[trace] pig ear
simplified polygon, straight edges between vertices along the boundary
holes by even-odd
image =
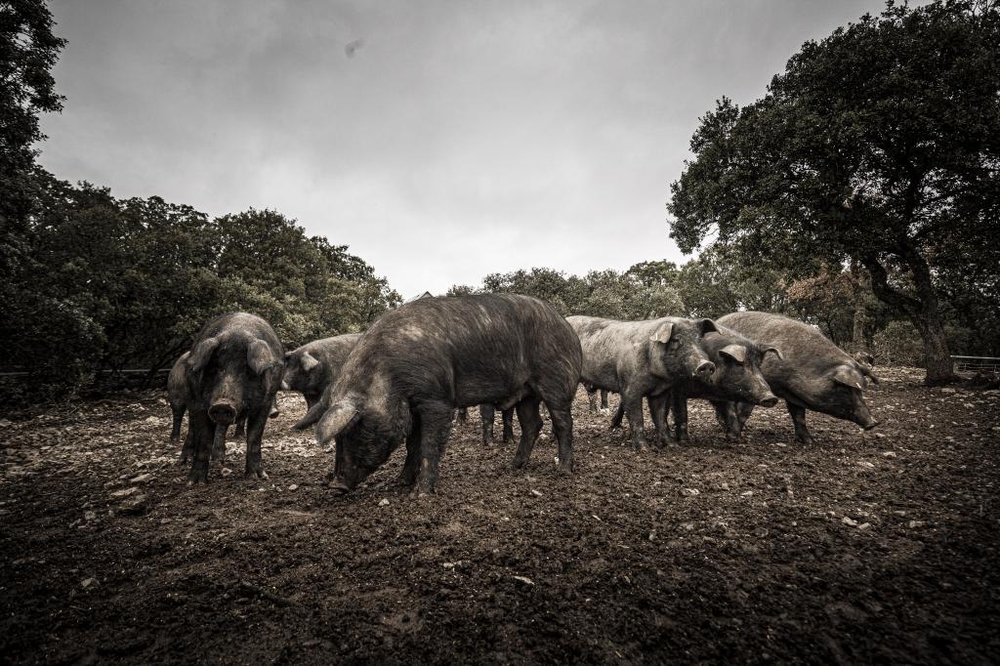
[[[741,364],[745,364],[745,355],[746,349],[742,345],[730,344],[722,348],[719,353],[730,357],[737,362]]]
[[[312,356],[307,350],[302,355],[300,359],[300,364],[304,372],[308,373],[310,372],[319,365],[319,361]]]
[[[304,417],[291,427],[296,430],[304,430],[318,422],[324,415],[329,407],[323,399],[317,402],[309,409]]]
[[[250,366],[254,373],[260,375],[266,370],[272,368],[277,364],[278,360],[267,343],[262,340],[254,340],[249,346],[247,354],[247,359]]]
[[[785,359],[781,352],[778,348],[771,345],[768,345],[763,347],[762,351],[764,356],[766,357],[766,354],[772,352],[776,355],[778,359],[783,360]]]
[[[707,333],[712,332],[720,332],[715,322],[712,319],[704,318],[697,321],[697,327],[700,332],[700,335],[703,336]]]
[[[856,388],[863,391],[863,385],[864,380],[863,376],[855,369],[845,365],[840,365],[834,373],[833,380],[850,388]]]
[[[650,338],[651,341],[658,342],[665,344],[669,341],[672,335],[673,327],[673,323],[669,322],[666,322],[660,326],[659,326]]]
[[[332,405],[323,416],[316,429],[317,442],[324,443],[336,437],[360,420],[361,416],[357,406],[353,400],[346,398]]]
[[[186,362],[192,372],[199,372],[204,369],[219,344],[219,338],[213,337],[201,341],[192,349]]]
[[[880,388],[880,384],[879,380],[868,365],[861,364],[860,370],[865,379],[871,382],[871,385],[876,388]]]

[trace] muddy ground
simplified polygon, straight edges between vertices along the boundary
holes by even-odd
[[[957,387],[923,388],[919,369],[882,369],[883,389],[868,396],[881,427],[864,435],[852,424],[810,413],[815,446],[796,445],[785,408],[757,409],[740,445],[724,441],[706,402],[692,403],[692,444],[636,453],[608,426],[609,414],[589,414],[582,390],[575,409],[577,474],[569,478],[557,472],[553,442],[540,441],[526,470],[508,471],[513,446],[481,447],[476,410],[453,434],[435,496],[414,500],[390,484],[401,467],[402,451],[352,495],[338,499],[325,486],[333,455],[289,427],[305,409],[301,397],[281,394],[282,415],[267,426],[263,456],[268,481],[243,479],[243,444],[232,438],[225,470],[214,469],[210,485],[188,487],[169,436],[169,409],[158,391],[78,403],[29,416],[9,413],[0,424],[0,656],[5,663],[575,663],[823,663],[991,664],[1000,662],[1000,472],[1000,392]]]

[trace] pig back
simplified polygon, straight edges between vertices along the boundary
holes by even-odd
[[[817,328],[803,322],[778,314],[751,311],[728,314],[718,319],[718,323],[734,330],[759,344],[765,343],[776,346],[781,352],[781,358],[774,354],[767,354],[761,364],[761,369],[773,392],[779,397],[799,402],[817,389],[814,385],[819,379],[843,364],[854,366],[853,359],[822,334]]]
[[[517,295],[486,294],[418,299],[385,314],[364,334],[345,365],[334,390],[344,391],[344,382],[364,382],[366,377],[386,377],[398,391],[410,399],[423,397],[444,399],[460,406],[502,402],[529,385],[545,399],[568,404],[572,400],[580,375],[582,356],[579,339],[554,306],[532,297]]]

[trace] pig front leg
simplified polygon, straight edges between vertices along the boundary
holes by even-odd
[[[176,442],[179,438],[182,425],[183,416],[185,411],[185,408],[172,410],[172,428],[170,437],[171,441]]]
[[[261,465],[261,458],[262,436],[272,406],[269,404],[264,407],[256,410],[247,417],[247,444],[246,455],[245,476],[265,479],[269,478]]]
[[[740,402],[735,405],[737,436],[738,438],[743,430],[747,421],[752,413],[754,406],[752,403],[746,403]]]
[[[620,428],[624,417],[624,402],[620,401],[618,406],[615,412],[612,417],[611,422],[611,429],[614,430]]]
[[[668,391],[656,396],[650,396],[647,398],[651,419],[653,422],[656,435],[656,439],[655,446],[660,447],[670,442],[670,432],[667,426],[667,414],[672,394]]]
[[[814,441],[806,425],[806,408],[786,401],[788,411],[792,419],[795,433],[795,439],[799,442],[805,444],[812,444]]]
[[[434,493],[438,477],[438,468],[451,428],[451,408],[447,405],[425,404],[418,409],[420,420],[420,466],[417,478],[417,484],[412,493],[419,495]]]
[[[406,450],[406,458],[402,469],[397,479],[397,485],[404,487],[412,487],[416,482],[420,466],[421,454],[421,421],[419,413],[411,412],[411,429],[405,440]]]
[[[482,440],[485,447],[493,444],[494,438],[493,429],[496,409],[494,405],[490,404],[481,404],[479,408],[482,426]]]
[[[188,474],[188,486],[198,483],[207,483],[210,456],[215,425],[204,411],[189,411],[189,428],[192,444],[191,448],[192,464]]]
[[[724,432],[726,440],[739,440],[741,433],[741,425],[739,424],[737,416],[736,403],[724,401],[711,401],[715,410],[717,419]]]
[[[222,423],[215,424],[214,433],[211,450],[211,459],[220,461],[220,463],[224,460],[226,447],[225,446],[228,424]]]
[[[630,426],[630,438],[632,446],[637,450],[642,449],[645,443],[643,432],[644,422],[642,401],[643,397],[642,393],[637,395],[628,391],[623,391],[621,395],[621,402],[624,408],[624,412],[628,418]]]
[[[503,410],[502,411],[502,441],[504,444],[513,443],[514,439],[513,425],[514,411],[515,411],[513,407]]]

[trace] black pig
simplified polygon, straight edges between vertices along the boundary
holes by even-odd
[[[529,296],[491,294],[417,299],[383,315],[364,335],[346,361],[341,373],[322,400],[295,426],[301,429],[318,421],[317,438],[322,444],[336,437],[335,478],[330,487],[346,493],[386,461],[394,449],[405,440],[407,455],[399,481],[419,494],[435,491],[439,461],[450,430],[453,409],[491,403],[502,409],[516,407],[522,434],[512,465],[516,469],[526,464],[542,426],[539,408],[543,401],[550,412],[557,439],[560,467],[568,473],[573,468],[571,407],[583,360],[578,337],[553,306]]]
[[[220,458],[224,455],[225,432],[228,426],[241,418],[247,418],[246,474],[267,478],[261,466],[261,444],[263,431],[268,417],[273,410],[283,368],[282,346],[272,326],[256,315],[238,312],[222,315],[208,322],[199,333],[185,363],[188,392],[189,427],[193,449],[193,462],[188,477],[189,483],[207,482],[210,455]]]
[[[173,365],[167,378],[167,395],[172,414],[172,427],[170,439],[175,441],[179,438],[184,414],[187,408],[188,397],[186,375],[186,363],[191,352],[185,352]]]
[[[879,383],[869,366],[858,362],[831,342],[814,326],[780,315],[761,312],[737,312],[721,317],[718,322],[756,341],[766,341],[781,349],[781,357],[769,354],[761,365],[762,372],[774,394],[785,401],[794,426],[796,441],[812,444],[813,439],[806,425],[806,410],[810,409],[853,422],[867,430],[877,426],[864,400],[863,393],[870,380],[875,386]],[[754,405],[742,403],[716,407],[726,410],[726,426],[732,436],[738,437]]]
[[[496,406],[492,404],[484,404],[479,406],[482,426],[482,438],[483,444],[487,446],[493,444],[494,440],[494,424],[495,420]],[[502,428],[502,442],[506,444],[514,441],[513,425],[514,407],[501,410]]]
[[[709,358],[716,365],[716,371],[706,381],[701,378],[686,381],[672,390],[669,395],[670,407],[674,415],[675,440],[683,442],[689,440],[688,430],[687,399],[692,398],[703,398],[715,401],[733,401],[772,408],[779,400],[772,392],[761,370],[761,365],[769,352],[781,359],[781,352],[774,345],[758,344],[717,321],[717,331],[704,335],[703,346]],[[650,398],[650,409],[662,412],[666,406],[661,398]]]
[[[621,321],[585,316],[571,316],[567,319],[579,336],[583,347],[584,363],[581,380],[584,385],[621,393],[620,410],[629,417],[632,445],[639,450],[644,444],[642,401],[643,397],[660,395],[690,378],[710,375],[716,370],[702,346],[703,336],[717,328],[711,319],[694,320],[671,317],[640,321]],[[663,420],[653,416],[659,442],[666,438]]]
[[[286,354],[281,389],[285,391],[297,391],[302,393],[309,409],[321,399],[323,393],[336,377],[342,365],[360,337],[360,333],[351,333],[325,338],[307,343]]]

